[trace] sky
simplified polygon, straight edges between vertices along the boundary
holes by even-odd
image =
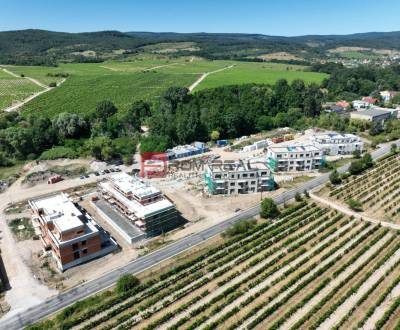
[[[375,31],[400,31],[400,0],[246,0],[103,0],[0,0],[0,31],[33,28],[69,32],[84,32],[106,30],[168,32],[221,32],[254,33],[289,36],[312,34],[345,34]]]

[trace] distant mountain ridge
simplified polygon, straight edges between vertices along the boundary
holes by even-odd
[[[322,56],[327,49],[343,46],[363,47],[383,49],[391,49],[400,50],[400,31],[359,33],[346,35],[310,35],[290,37],[258,34],[230,33],[185,33],[163,32],[131,32],[109,31],[75,33],[57,32],[34,29],[10,31],[0,32],[0,63],[35,64],[54,64],[58,61],[95,61],[103,59],[105,54],[117,50],[123,50],[127,53],[141,51],[141,47],[157,43],[190,41],[198,44],[198,50],[193,54],[212,59],[238,59],[252,57],[271,52],[290,52],[296,54],[302,53],[302,57]],[[96,56],[88,57],[80,56],[84,51],[95,51]]]

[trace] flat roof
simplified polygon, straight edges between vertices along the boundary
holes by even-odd
[[[145,218],[154,214],[156,214],[168,209],[176,207],[171,203],[168,199],[164,197],[154,202],[144,205],[135,200],[131,200],[127,198],[112,186],[111,182],[107,181],[105,182],[100,182],[101,188],[112,193],[121,202],[133,213],[139,218]]]
[[[113,182],[114,185],[124,193],[128,195],[132,193],[140,198],[157,194],[162,193],[159,189],[146,183],[139,178],[131,176],[124,172],[120,172],[114,174],[109,177],[109,180]]]
[[[96,206],[110,218],[117,226],[131,238],[138,237],[144,235],[145,233],[135,226],[126,218],[113,209],[109,204],[101,199],[92,202],[96,205]]]
[[[358,136],[353,134],[347,133],[329,132],[325,133],[320,133],[314,134],[314,137],[320,139],[327,139],[344,138],[358,138]]]
[[[258,170],[269,170],[269,167],[267,166],[265,158],[252,158],[248,159],[237,161],[230,163],[216,162],[208,164],[209,168],[214,172],[225,172],[234,171],[236,172]]]
[[[36,199],[29,201],[38,209],[42,209],[43,213],[42,217],[44,218],[46,222],[53,222],[54,224],[61,233],[66,232],[72,230],[81,228],[84,224],[80,218],[84,216],[80,211],[75,205],[69,198],[65,193],[58,194]]]
[[[320,151],[320,149],[310,144],[305,145],[299,144],[283,145],[275,144],[277,145],[273,145],[269,146],[269,149],[274,152],[283,153],[306,152],[317,151]]]
[[[391,112],[387,110],[380,109],[374,108],[370,108],[368,109],[362,110],[360,111],[352,112],[351,115],[354,114],[369,117],[373,117],[380,116],[386,114],[390,114]],[[393,110],[395,110],[394,108]]]

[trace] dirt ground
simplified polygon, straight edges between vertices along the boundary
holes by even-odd
[[[151,183],[158,188],[169,198],[175,203],[178,210],[188,222],[183,230],[174,231],[166,235],[167,239],[175,240],[207,228],[235,214],[236,209],[244,210],[258,204],[261,199],[261,193],[257,193],[231,196],[209,196],[202,191],[204,186],[202,178],[198,178],[189,180],[151,179]],[[275,191],[262,193],[262,198],[269,197],[282,193],[285,189],[280,189]]]
[[[40,241],[27,240],[18,243],[10,242],[15,240],[9,236],[11,234],[7,227],[7,241],[2,242],[2,246],[16,243],[17,249],[4,248],[5,262],[14,289],[7,294],[7,300],[15,313],[21,308],[32,306],[37,301],[42,301],[47,297],[55,294],[57,290],[66,290],[83,282],[88,281],[127,263],[150,249],[156,248],[195,232],[200,231],[235,214],[236,209],[243,210],[257,204],[261,198],[261,193],[226,197],[222,196],[209,196],[203,192],[204,184],[201,175],[192,179],[186,180],[177,178],[173,179],[152,179],[151,183],[160,188],[162,192],[176,204],[177,208],[188,221],[184,228],[173,231],[163,237],[150,241],[147,249],[134,249],[129,245],[99,216],[86,199],[89,194],[95,191],[96,182],[103,177],[92,177],[82,180],[78,178],[65,180],[56,184],[39,183],[34,187],[24,187],[21,183],[22,177],[1,197],[2,208],[8,208],[12,202],[22,201],[36,196],[67,189],[72,198],[84,195],[85,199],[81,203],[93,217],[98,224],[111,233],[121,247],[120,251],[103,257],[71,269],[61,274],[55,272],[56,268],[50,259],[41,253]],[[92,163],[88,160],[81,160],[73,161],[61,160],[29,165],[25,167],[25,173],[45,170],[53,166],[65,166],[69,164],[73,164],[90,166],[91,170],[102,170],[104,164]],[[27,286],[37,293],[30,301],[22,304],[20,299]],[[218,152],[232,160],[233,155],[239,158],[243,158],[243,153],[225,151],[218,147]],[[273,192],[264,192],[262,197],[272,196],[283,192],[283,188]],[[18,211],[24,213],[24,205],[21,204]],[[4,219],[12,217],[12,214],[3,214]],[[16,263],[9,262],[18,258],[18,268]],[[298,180],[303,179],[294,179],[293,184]],[[80,186],[86,184],[85,188]],[[17,216],[21,216],[20,212]]]

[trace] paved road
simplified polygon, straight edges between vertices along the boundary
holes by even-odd
[[[9,330],[20,329],[24,326],[32,323],[44,318],[57,311],[77,301],[109,287],[113,285],[120,276],[125,273],[139,273],[146,269],[175,256],[219,234],[236,222],[259,214],[260,206],[255,206],[202,231],[179,240],[169,245],[137,259],[124,266],[110,272],[97,279],[83,284],[49,299],[45,302],[29,309],[21,313],[10,317],[0,322],[0,328]],[[294,198],[295,194],[311,190],[325,183],[329,180],[329,173],[328,173],[309,181],[298,187],[275,197],[274,200],[280,204]],[[381,157],[390,150],[390,144],[385,144],[373,152],[371,156],[375,159]],[[348,168],[348,164],[339,169],[339,172],[345,172]],[[396,144],[400,146],[400,139]]]

